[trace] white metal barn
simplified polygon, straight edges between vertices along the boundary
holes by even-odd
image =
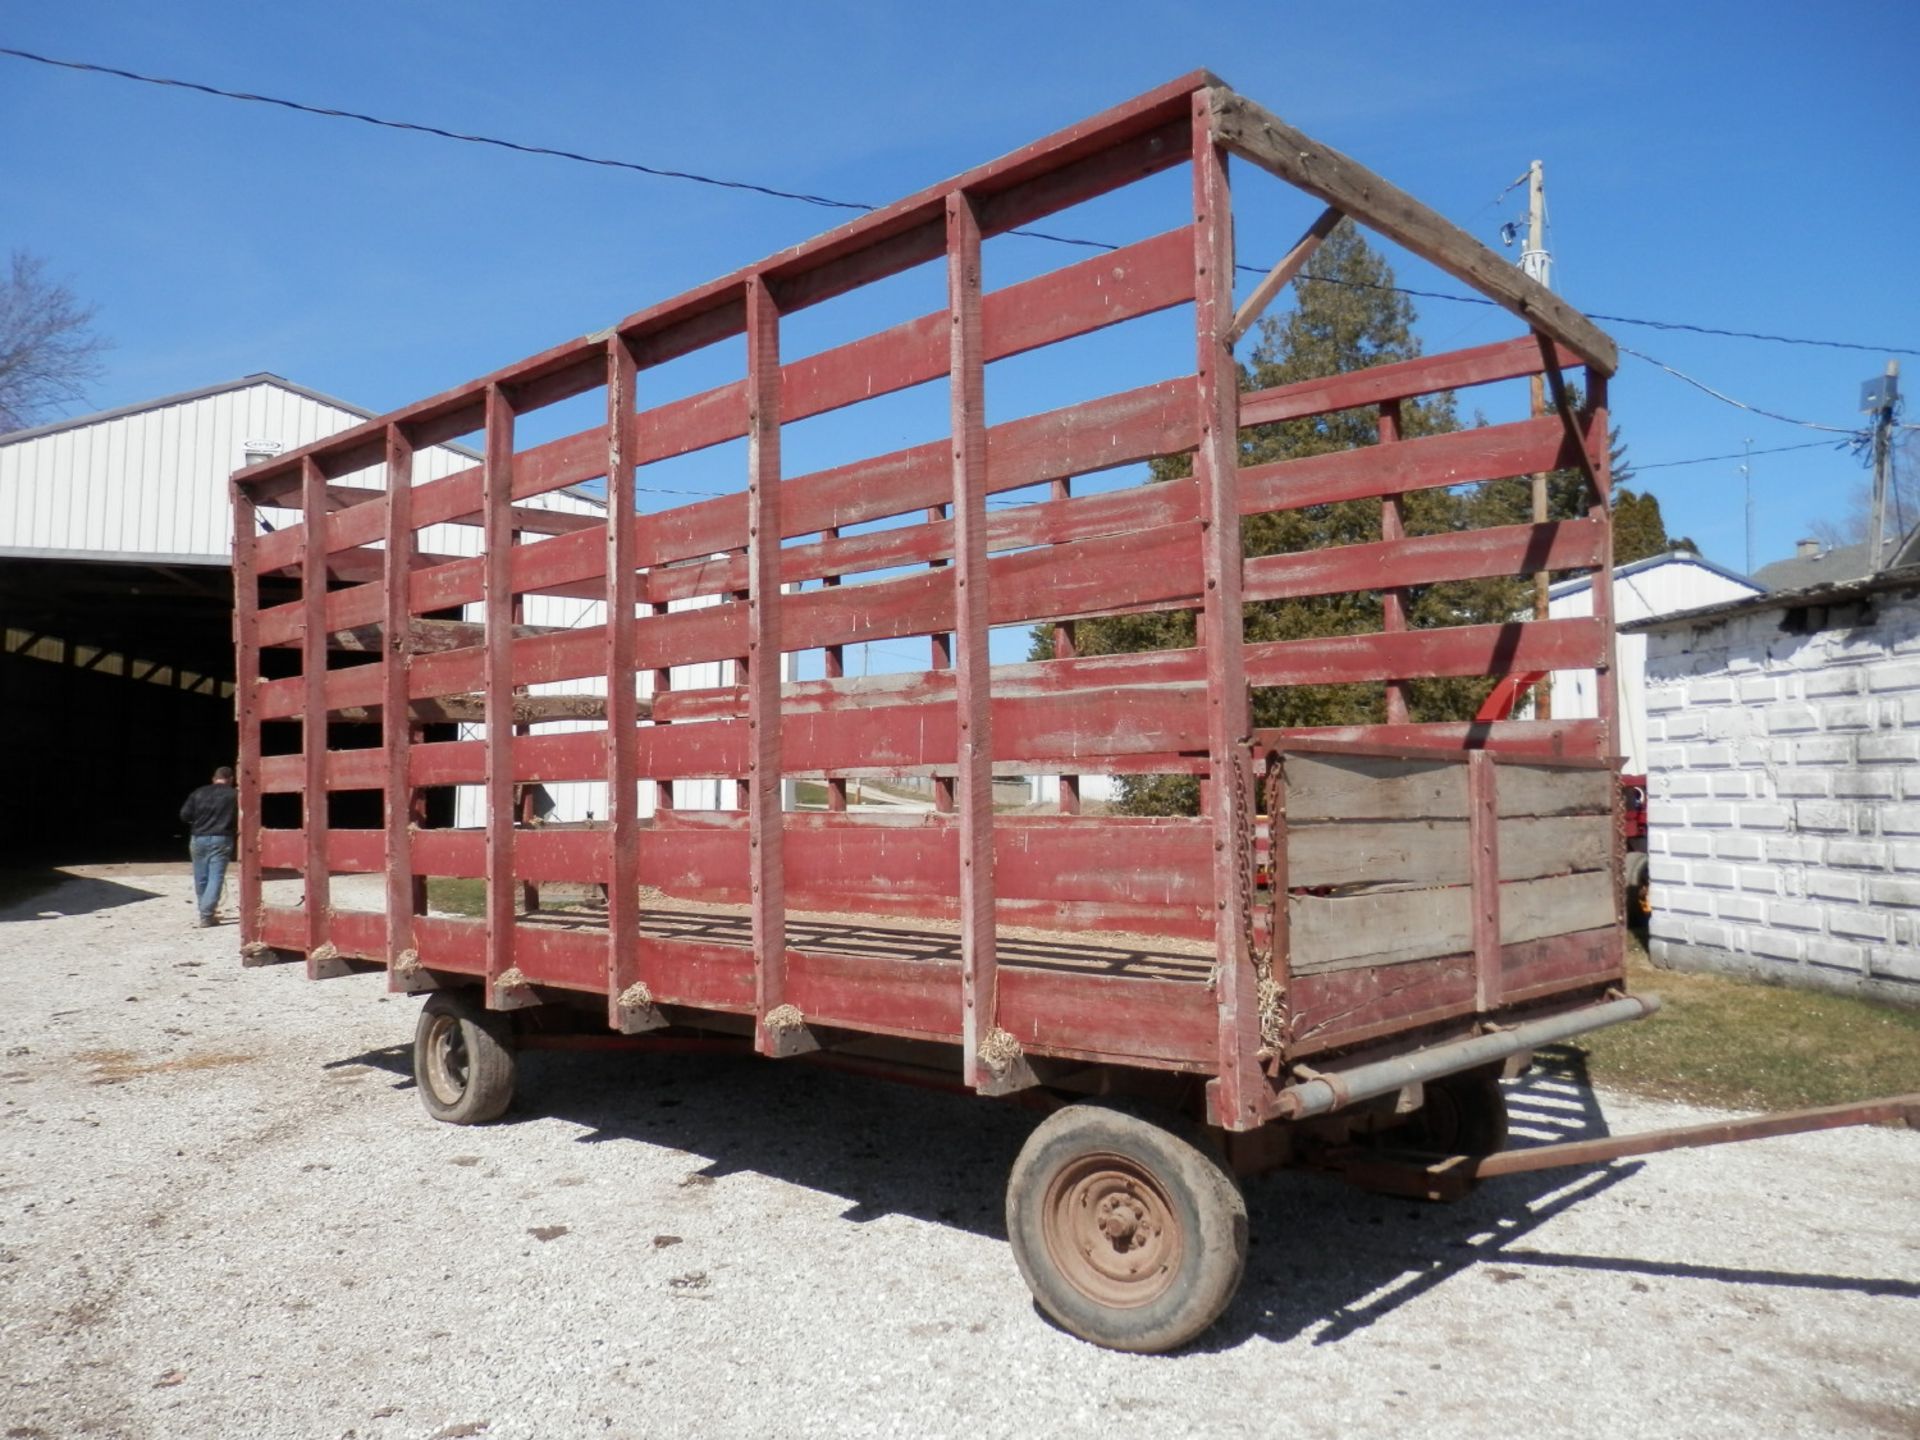
[[[230,478],[243,465],[352,427],[371,413],[268,373],[0,436],[0,712],[6,715],[14,823],[0,844],[17,859],[147,852],[172,841],[179,799],[234,753]],[[419,451],[416,478],[436,479],[479,464],[478,452],[448,443]],[[597,624],[592,603],[530,597],[527,624]],[[477,554],[479,527],[446,524],[422,531],[422,549],[445,554]],[[530,501],[537,507],[598,515],[602,502],[581,491],[560,491]],[[596,799],[581,785],[557,796],[561,818],[583,818]],[[380,487],[385,475],[377,468],[335,482]]]
[[[1764,594],[1765,586],[1706,560],[1692,551],[1676,550],[1616,567],[1613,573],[1613,603],[1616,622],[1621,625]],[[1617,639],[1616,660],[1620,740],[1625,774],[1647,774],[1646,673],[1647,640],[1644,634],[1620,634]],[[1596,675],[1584,672],[1555,672],[1551,684],[1552,715],[1557,719],[1597,716]],[[1592,577],[1581,577],[1554,585],[1549,592],[1550,618],[1591,616],[1592,612]]]

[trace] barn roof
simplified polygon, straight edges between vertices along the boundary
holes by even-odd
[[[271,385],[320,403],[370,419],[374,412],[337,397],[300,384],[272,372],[256,372],[240,378],[33,427],[0,434],[0,447],[133,415],[149,412],[263,384]],[[482,458],[478,451],[458,443],[443,442],[444,448],[478,460]]]

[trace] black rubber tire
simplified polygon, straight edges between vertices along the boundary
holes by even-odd
[[[511,1105],[515,1087],[516,1055],[508,1016],[485,1009],[476,990],[441,990],[430,993],[417,1023],[414,1047],[414,1073],[421,1100],[433,1119],[456,1125],[486,1124],[499,1118]]]
[[[1650,927],[1650,908],[1647,902],[1649,891],[1649,858],[1644,852],[1628,851],[1624,858],[1623,903],[1626,922],[1629,928],[1644,939]]]
[[[1202,1136],[1169,1115],[1163,1123],[1107,1106],[1080,1104],[1057,1110],[1034,1130],[1013,1165],[1007,1188],[1007,1229],[1020,1272],[1041,1309],[1065,1330],[1104,1348],[1141,1353],[1175,1350],[1204,1332],[1228,1305],[1241,1283],[1247,1255],[1247,1206],[1236,1179]],[[1139,1299],[1113,1303],[1092,1294],[1074,1279],[1073,1265],[1085,1277],[1098,1262],[1070,1257],[1066,1269],[1056,1247],[1067,1243],[1048,1214],[1091,1213],[1086,1180],[1075,1189],[1071,1177],[1093,1173],[1138,1176],[1132,1183],[1152,1196],[1153,1212],[1166,1222],[1159,1231],[1179,1235],[1176,1243],[1157,1235],[1134,1245],[1131,1238],[1106,1240],[1108,1263],[1143,1245],[1166,1256],[1137,1287]]]
[[[1479,1156],[1490,1155],[1505,1149],[1510,1132],[1504,1092],[1496,1076],[1486,1072],[1466,1072],[1427,1082],[1423,1107],[1411,1123],[1409,1141],[1413,1148],[1433,1154]]]

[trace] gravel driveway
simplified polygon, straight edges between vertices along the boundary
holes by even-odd
[[[242,972],[233,929],[191,930],[184,876],[78,878],[0,914],[0,1432],[13,1440],[65,1437],[540,1437],[702,1434],[1041,1436],[1124,1430],[1157,1436],[1572,1435],[1920,1435],[1920,1134],[1871,1129],[1792,1138],[1494,1183],[1458,1207],[1420,1207],[1289,1174],[1251,1182],[1253,1256],[1239,1301],[1195,1350],[1153,1359],[1105,1353],[1052,1329],[1032,1307],[1003,1241],[1002,1184],[1032,1113],[772,1062],[530,1054],[508,1124],[466,1130],[430,1123],[412,1092],[408,1052],[417,1005],[366,977],[309,985],[294,966]],[[1588,1090],[1563,1071],[1516,1081],[1511,1099],[1520,1137],[1554,1138],[1693,1121],[1703,1113]]]

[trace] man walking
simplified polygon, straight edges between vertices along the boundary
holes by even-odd
[[[237,834],[237,797],[232,769],[223,765],[214,771],[211,783],[194,789],[182,806],[179,819],[189,827],[194,890],[199,927],[211,927],[217,923],[215,914]]]

